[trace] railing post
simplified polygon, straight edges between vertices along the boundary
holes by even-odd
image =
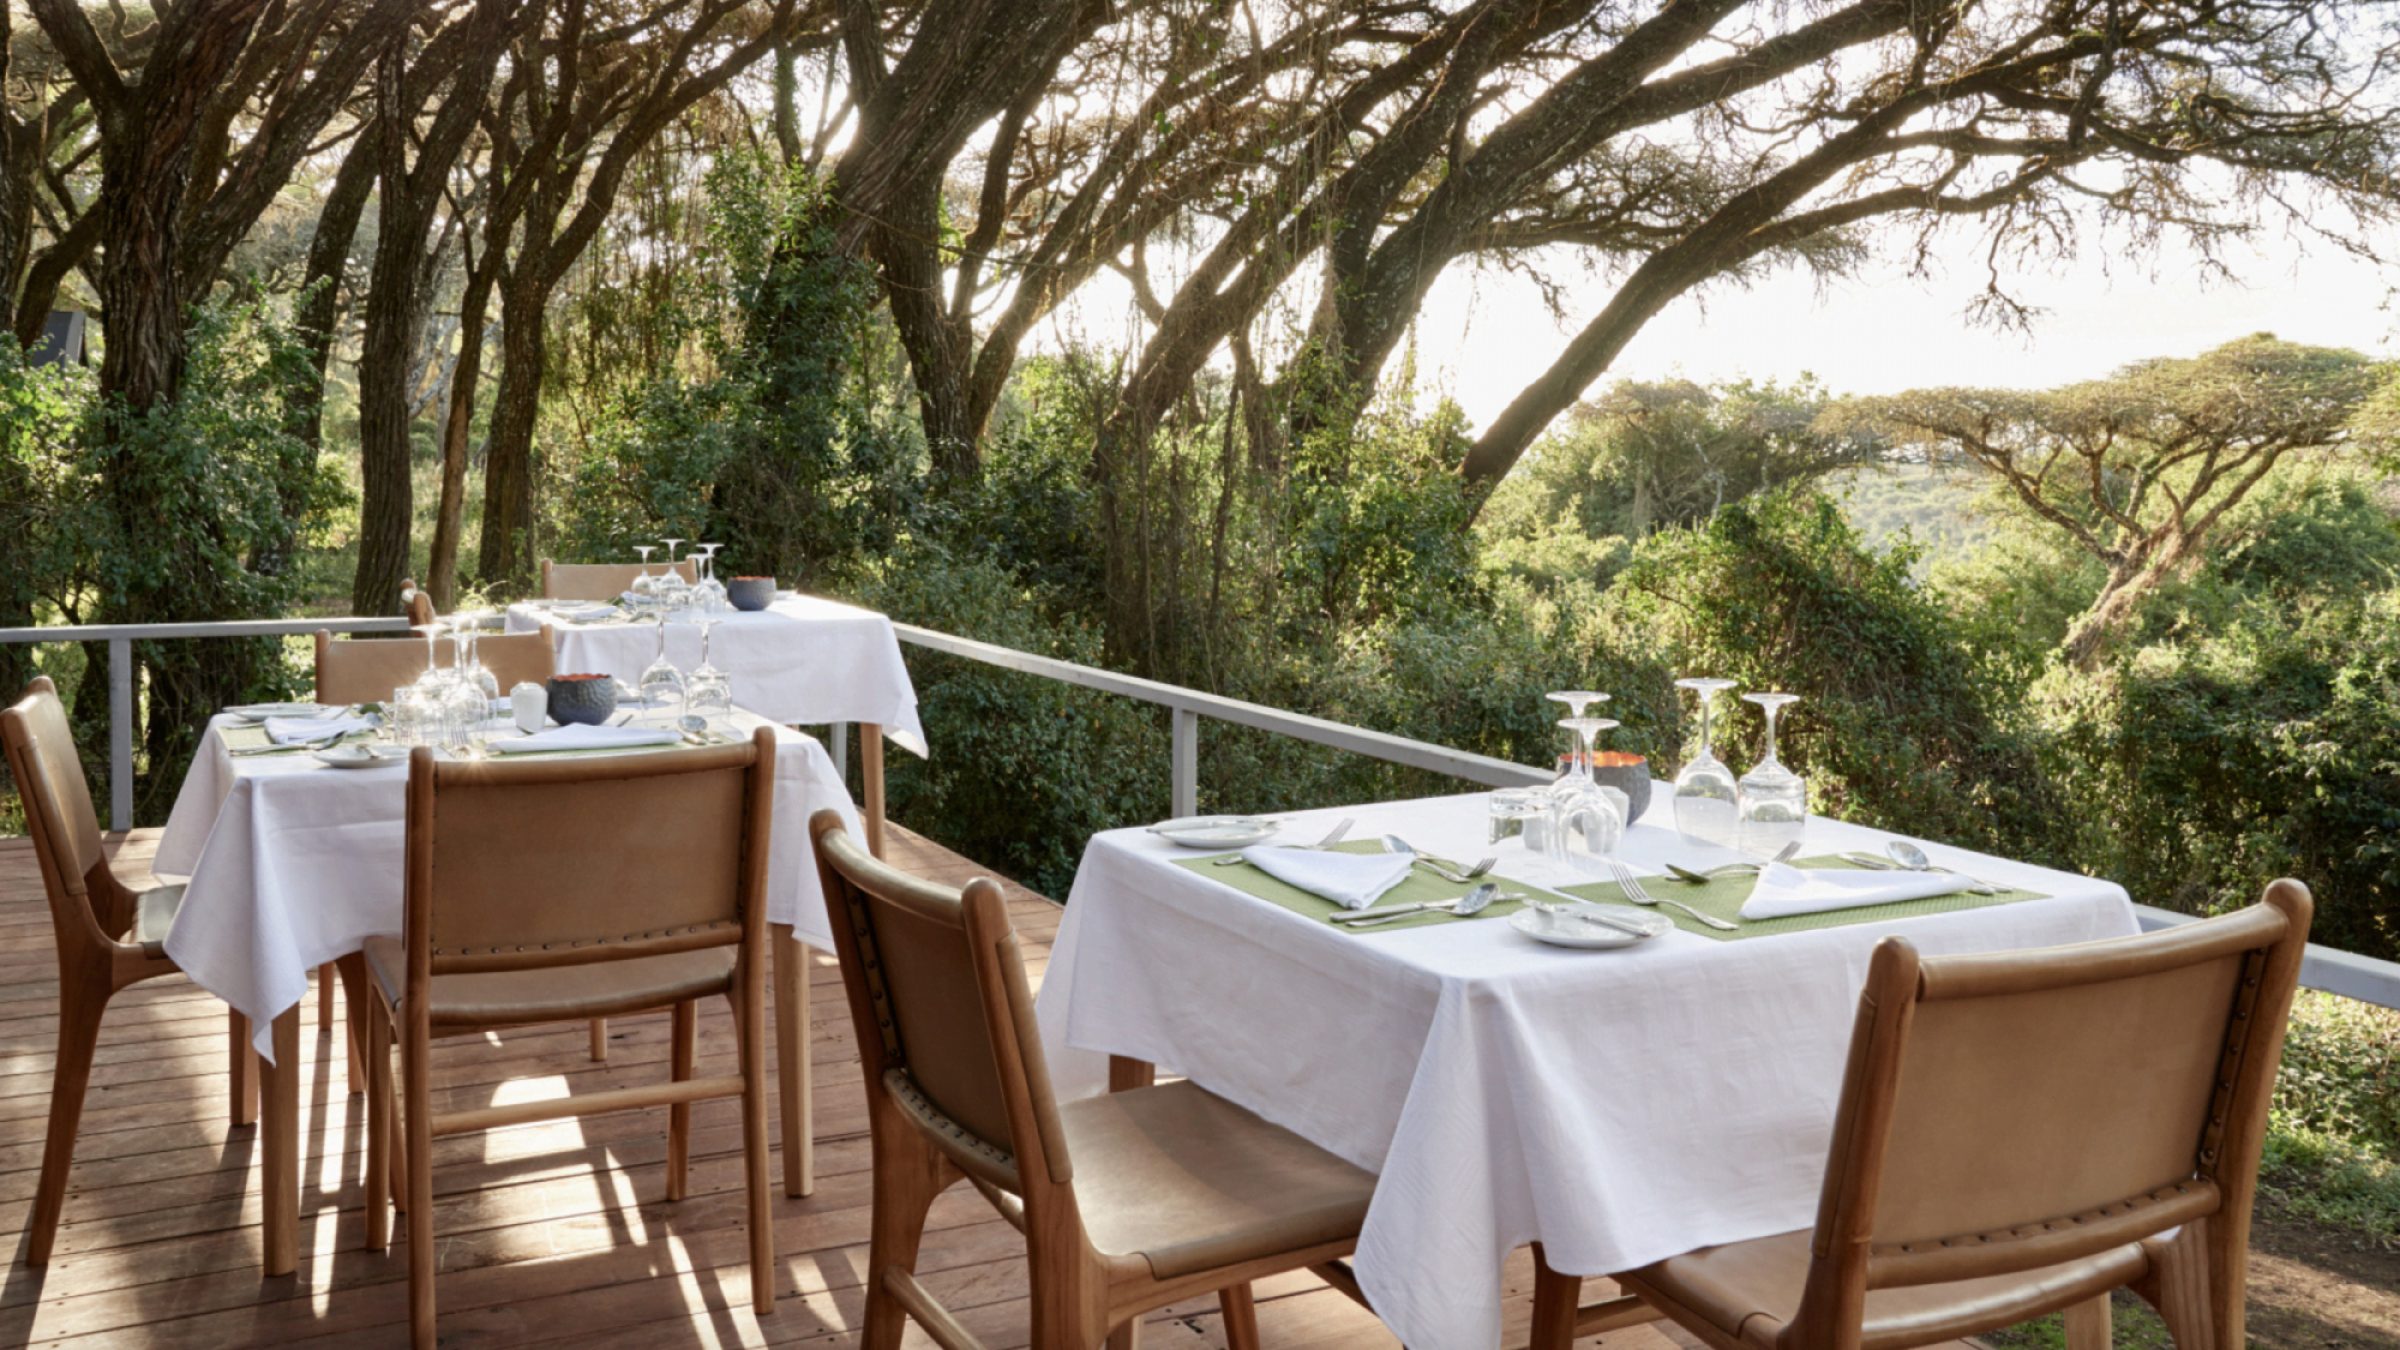
[[[133,809],[132,753],[133,696],[133,673],[129,638],[113,638],[109,640],[110,742],[111,830],[122,832],[131,829]]]
[[[1171,710],[1171,814],[1179,818],[1197,814],[1197,765],[1199,713],[1178,707]]]
[[[828,726],[828,748],[830,757],[838,779],[847,785],[847,766],[850,723],[836,722]]]

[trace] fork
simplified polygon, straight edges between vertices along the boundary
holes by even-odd
[[[1737,931],[1738,925],[1701,912],[1680,901],[1651,896],[1642,886],[1639,877],[1622,862],[1614,858],[1601,859],[1612,872],[1624,897],[1636,904],[1648,907],[1670,906],[1688,915],[1705,926],[1722,931]]]
[[[1330,848],[1341,841],[1355,824],[1355,818],[1346,817],[1340,820],[1323,839],[1312,845],[1286,845],[1282,847],[1301,848],[1313,850],[1322,850]],[[1245,861],[1238,853],[1214,860],[1213,865],[1228,866]]]

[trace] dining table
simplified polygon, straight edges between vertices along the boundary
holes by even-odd
[[[885,738],[922,759],[929,753],[914,690],[890,619],[882,613],[826,598],[786,591],[761,610],[669,614],[663,628],[665,657],[684,674],[699,667],[703,654],[703,617],[708,623],[706,661],[728,675],[735,703],[786,725],[860,724],[861,806],[870,849],[881,856],[885,826],[883,748]],[[661,653],[661,625],[656,618],[637,618],[620,604],[532,599],[508,606],[502,623],[509,633],[551,630],[559,673],[606,673],[632,687]]]
[[[1359,930],[1331,922],[1335,905],[1281,883],[1226,849],[1190,850],[1139,827],[1095,834],[1080,861],[1036,1006],[1047,1059],[1062,1097],[1141,1085],[1161,1071],[1176,1073],[1378,1176],[1347,1279],[1403,1343],[1428,1350],[1489,1350],[1501,1341],[1504,1260],[1527,1243],[1537,1256],[1536,1345],[1566,1345],[1581,1276],[1607,1276],[1701,1247],[1811,1227],[1859,994],[1874,945],[1901,936],[1929,955],[2040,947],[2128,936],[2138,929],[2127,893],[2112,883],[1917,839],[1931,866],[1964,872],[1981,891],[1761,921],[1739,916],[1751,879],[1671,880],[1669,863],[1701,873],[1744,856],[1677,832],[1665,784],[1614,852],[1653,901],[1682,897],[1734,927],[1726,932],[1659,905],[1662,933],[1606,950],[1559,947],[1529,935],[1547,916],[1512,899],[1465,919],[1434,911]],[[1492,839],[1488,794],[1472,793],[1276,816],[1275,844],[1313,845],[1346,820],[1345,851],[1383,851],[1388,838],[1463,868],[1489,858],[1502,894],[1547,904],[1629,898],[1597,861]],[[1800,834],[1799,867],[1847,867],[1842,852],[1879,856],[1898,835],[1812,815]],[[1466,890],[1412,866],[1406,892],[1456,896]],[[1624,1298],[1610,1315],[1642,1321],[1649,1313]]]
[[[258,1065],[264,1263],[268,1275],[287,1274],[296,1266],[298,1203],[299,1006],[308,992],[310,971],[333,962],[354,986],[353,1016],[365,991],[362,945],[368,936],[402,931],[407,760],[399,756],[366,768],[337,768],[304,749],[277,749],[256,719],[225,712],[211,719],[160,839],[152,870],[187,887],[164,946],[189,978],[250,1019]],[[719,735],[745,737],[759,727],[772,727],[776,750],[767,889],[786,1191],[801,1196],[813,1189],[809,967],[804,947],[831,950],[831,931],[806,822],[814,811],[831,808],[857,833],[861,818],[822,742],[753,710],[738,708]],[[576,839],[527,840],[528,847],[607,848],[605,835]],[[562,752],[577,756],[650,753],[671,746]],[[636,713],[632,724],[664,720],[666,713]]]

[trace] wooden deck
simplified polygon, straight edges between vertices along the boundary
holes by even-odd
[[[401,1344],[406,1326],[404,1250],[360,1251],[363,1101],[348,1094],[338,1026],[318,1026],[313,997],[304,1009],[300,1261],[293,1277],[261,1279],[254,1130],[228,1127],[224,1005],[181,978],[132,988],[109,1009],[56,1254],[45,1272],[23,1265],[24,1230],[42,1147],[55,1031],[55,970],[47,909],[30,845],[0,840],[0,1245],[11,1257],[0,1299],[0,1345],[203,1347],[298,1343]],[[696,1109],[690,1198],[662,1203],[665,1116],[656,1112],[515,1127],[438,1143],[435,1174],[442,1343],[451,1346],[833,1346],[854,1344],[868,1231],[868,1160],[863,1093],[838,981],[827,956],[814,983],[819,1188],[808,1200],[777,1199],[778,1311],[763,1319],[750,1313],[735,1102],[705,1102]],[[440,1046],[438,1087],[453,1108],[664,1079],[666,1017],[616,1019],[607,1064],[589,1061],[582,1024]],[[964,1185],[937,1206],[919,1267],[929,1287],[994,1348],[1027,1343],[1022,1239]],[[1372,1316],[1309,1276],[1260,1286],[1259,1320],[1269,1346],[1364,1347],[1395,1344]],[[1214,1347],[1223,1343],[1213,1298],[1165,1310],[1149,1319],[1145,1347]],[[893,830],[893,860],[938,881],[961,882],[981,869],[914,834]],[[1012,910],[1038,974],[1061,912],[1053,902],[1012,885]],[[718,1002],[703,1015],[701,1073],[734,1071],[729,1018]],[[1522,1252],[1511,1271],[1510,1344],[1523,1344],[1532,1272]],[[1610,1334],[1612,1348],[1697,1344],[1658,1328]],[[155,830],[111,842],[131,871],[155,848]]]

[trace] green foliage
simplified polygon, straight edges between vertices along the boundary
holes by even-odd
[[[918,655],[911,663],[922,719],[938,738],[938,751],[929,761],[902,754],[891,759],[886,798],[893,816],[1047,894],[1065,896],[1086,839],[1095,831],[1159,818],[1167,812],[1166,734],[1158,713],[1124,699],[952,658]],[[936,546],[922,546],[903,563],[875,570],[864,598],[896,615],[945,631],[1063,659],[1093,664],[1098,658],[1098,635],[1087,626],[1053,623],[1024,588],[989,561],[953,559]]]
[[[1903,547],[1881,556],[1867,549],[1831,499],[1813,492],[1752,497],[1722,510],[1704,527],[1660,532],[1644,542],[1608,597],[1631,628],[1650,634],[1678,669],[1734,678],[1747,690],[1780,689],[1803,696],[1782,719],[1781,756],[1811,780],[1812,811],[2028,857],[2055,858],[2048,827],[2060,806],[2004,691],[1986,684],[1941,607],[1911,582],[1912,551]],[[1757,717],[1729,718],[1737,764],[1760,752]]]
[[[1683,379],[1653,383],[1620,381],[1594,400],[1577,405],[1558,428],[1541,440],[1494,492],[1479,523],[1496,565],[1548,584],[1575,575],[1603,585],[1624,558],[1617,538],[1637,538],[1655,529],[1695,524],[1746,494],[1805,484],[1845,466],[1873,461],[1882,443],[1870,430],[1822,425],[1827,395],[1806,376],[1790,386],[1742,381],[1708,388]]]
[[[1284,505],[1283,616],[1287,628],[1340,632],[1410,614],[1438,613],[1460,604],[1470,595],[1470,502],[1455,469],[1469,441],[1463,412],[1447,402],[1422,419],[1405,408],[1375,410],[1304,437],[1295,448],[1279,495]]]
[[[585,557],[623,557],[627,540],[667,533],[728,542],[724,563],[732,573],[770,572],[790,583],[843,575],[894,544],[898,525],[912,514],[921,449],[858,380],[871,327],[872,277],[832,243],[833,212],[820,181],[774,166],[762,155],[736,155],[710,174],[711,242],[730,278],[727,287],[684,319],[706,358],[701,376],[670,369],[632,391],[566,469],[562,548]]]

